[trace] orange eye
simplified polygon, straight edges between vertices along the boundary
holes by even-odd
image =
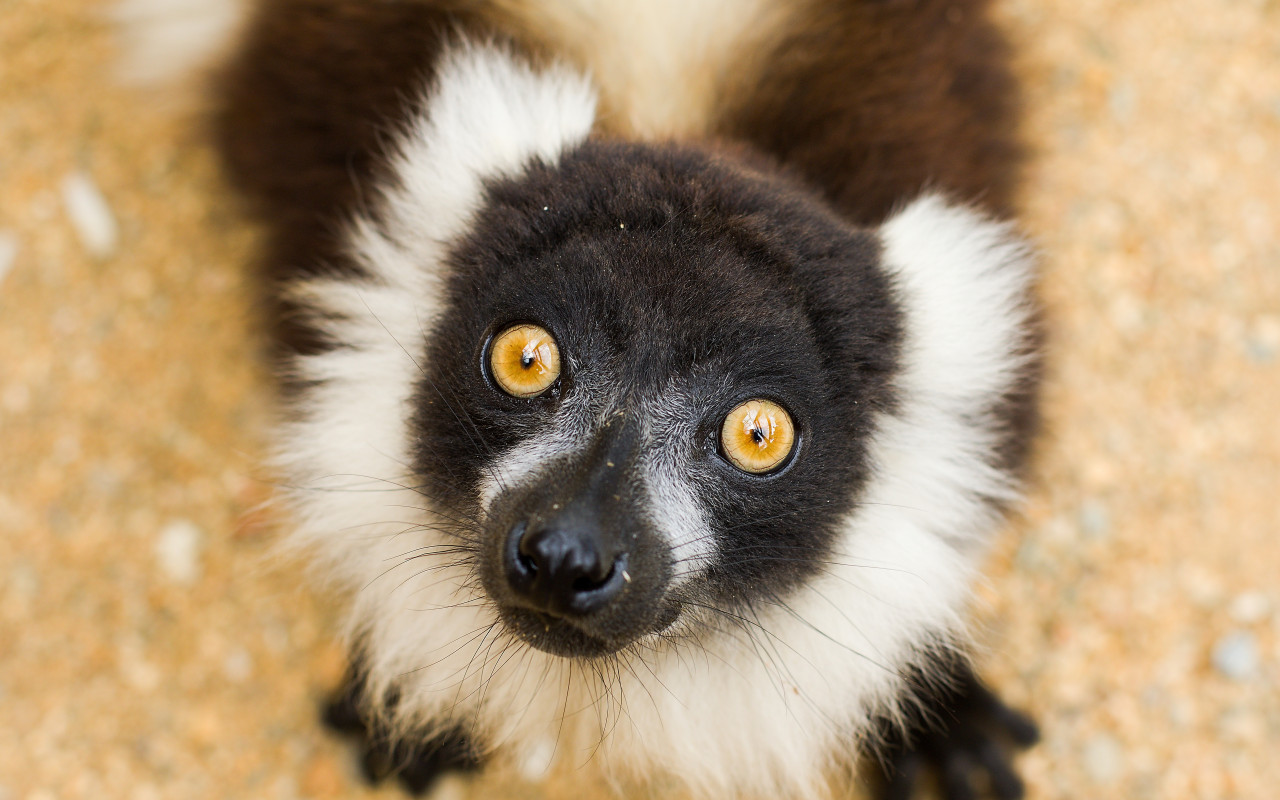
[[[560,358],[557,345],[552,335],[544,328],[530,324],[518,324],[504,330],[495,337],[491,345],[489,357],[491,373],[500,387],[510,395],[522,398],[531,398],[541,394],[553,385],[560,375]]]
[[[741,404],[726,417],[721,429],[721,444],[724,453],[733,464],[744,471],[757,474],[767,473],[782,464],[793,448],[795,439],[794,423],[788,413],[779,405],[771,401],[762,399],[752,399]]]

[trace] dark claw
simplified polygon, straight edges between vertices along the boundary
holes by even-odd
[[[978,680],[967,666],[954,665],[955,681],[951,688],[933,694],[925,699],[925,710],[908,742],[900,735],[893,739],[884,763],[885,773],[878,796],[884,800],[909,800],[926,766],[932,767],[938,776],[940,789],[945,800],[977,800],[981,787],[998,800],[1021,800],[1025,795],[1024,783],[1012,768],[1013,753],[1038,741],[1039,733],[1035,724],[1024,714],[1010,708]]]
[[[348,676],[342,690],[322,709],[321,718],[325,725],[336,732],[356,740],[361,750],[361,771],[368,782],[375,785],[394,777],[411,796],[424,795],[441,775],[449,771],[469,771],[478,768],[479,762],[466,734],[457,729],[417,741],[395,741],[372,726],[362,711],[362,687],[359,680]]]
[[[891,773],[887,777],[881,794],[882,800],[910,800],[913,791],[925,766],[923,757],[919,754],[914,752],[904,752],[893,764]]]

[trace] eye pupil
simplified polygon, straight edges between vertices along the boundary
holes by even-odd
[[[491,342],[488,355],[489,371],[493,379],[503,391],[515,397],[532,398],[542,394],[554,385],[560,374],[560,361],[558,348],[550,332],[539,326],[531,324],[517,324],[500,332]]]
[[[754,474],[764,474],[775,470],[783,464],[793,449],[795,441],[795,429],[790,415],[777,402],[761,399],[751,399],[737,406],[725,419],[721,427],[720,441],[722,454],[739,469]]]

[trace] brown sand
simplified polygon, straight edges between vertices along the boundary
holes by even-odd
[[[1047,739],[1022,761],[1034,798],[1265,798],[1280,786],[1280,105],[1280,4],[1273,0],[1003,0],[999,10],[1021,51],[1020,71],[1029,89],[1028,137],[1038,152],[1025,198],[1025,224],[1041,244],[1053,339],[1047,434],[1027,512],[997,546],[981,612],[990,675],[1041,718]],[[11,244],[17,249],[0,291],[0,798],[362,798],[346,750],[317,730],[314,705],[343,669],[323,593],[303,588],[297,567],[263,564],[272,526],[255,508],[270,492],[259,468],[268,394],[251,330],[244,262],[253,240],[217,179],[210,154],[173,109],[109,83],[113,46],[96,4],[66,0],[0,0],[0,271]],[[77,171],[92,177],[119,223],[118,246],[109,257],[89,257],[64,209],[62,182]],[[182,546],[194,525],[197,547],[162,558],[163,542]],[[473,796],[496,796],[503,778],[490,776]]]

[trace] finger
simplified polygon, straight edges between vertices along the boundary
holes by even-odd
[[[1038,727],[1029,716],[1002,704],[992,711],[994,720],[1013,742],[1023,749],[1038,743],[1040,736]]]
[[[976,800],[977,795],[972,785],[971,778],[974,764],[965,752],[952,752],[946,756],[941,766],[941,776],[943,795],[947,800]]]
[[[1021,800],[1025,794],[1025,788],[1023,782],[1011,768],[1007,754],[995,741],[987,740],[978,748],[977,755],[980,764],[987,771],[992,792],[998,800]]]
[[[885,783],[880,794],[882,800],[909,800],[912,796],[924,766],[924,759],[917,753],[904,753],[893,761],[887,771]]]

